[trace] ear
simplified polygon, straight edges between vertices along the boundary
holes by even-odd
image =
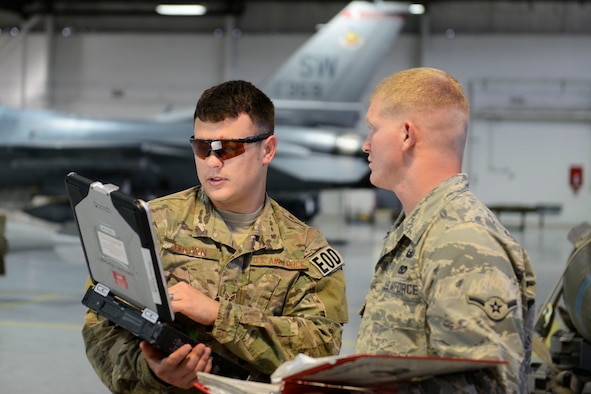
[[[403,150],[407,150],[413,147],[416,143],[417,135],[417,131],[416,127],[413,122],[409,121],[405,121],[403,127]]]
[[[277,141],[277,136],[273,135],[269,137],[264,141],[263,142],[263,150],[264,154],[263,161],[262,159],[264,165],[268,165],[271,161],[275,155],[278,141]]]

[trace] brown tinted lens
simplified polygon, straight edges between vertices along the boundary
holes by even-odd
[[[226,160],[240,155],[245,152],[245,143],[241,142],[231,141],[222,141],[222,149],[215,151],[222,160]]]
[[[192,145],[193,151],[196,156],[201,159],[206,159],[208,156],[210,151],[214,152],[220,159],[225,160],[235,157],[244,153],[245,151],[245,143],[234,141],[214,141],[211,143],[207,141],[199,140],[193,140]],[[221,149],[212,150],[212,144],[216,147],[220,145],[221,142]]]
[[[204,141],[198,140],[193,140],[192,142],[192,146],[195,156],[196,156],[201,159],[205,159],[208,155],[210,150],[210,143]]]

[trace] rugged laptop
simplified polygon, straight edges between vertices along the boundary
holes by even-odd
[[[72,172],[67,175],[65,180],[67,193],[73,210],[92,283],[84,295],[82,304],[156,347],[168,355],[185,343],[196,345],[196,340],[166,323],[173,321],[175,316],[171,306],[156,239],[153,232],[151,214],[147,203],[119,191],[117,186],[92,180]],[[212,373],[240,379],[249,379],[249,371],[216,353],[212,353],[213,361]]]

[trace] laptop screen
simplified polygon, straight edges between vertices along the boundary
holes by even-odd
[[[75,173],[71,173],[66,176],[66,188],[77,224],[91,279],[95,285],[99,283],[109,289],[112,294],[141,310],[147,308],[157,313],[162,321],[172,321],[174,316],[169,299],[156,240],[153,233],[150,211],[146,202],[132,197],[118,190],[118,186],[106,184],[83,177]]]

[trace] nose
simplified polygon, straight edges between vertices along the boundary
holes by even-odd
[[[367,136],[362,146],[363,153],[364,152],[369,154],[370,152],[370,141],[369,143],[370,138],[371,137]]]
[[[222,166],[223,165],[223,161],[220,157],[215,151],[211,150],[209,150],[207,157],[204,159],[207,165],[212,168],[218,168]]]

